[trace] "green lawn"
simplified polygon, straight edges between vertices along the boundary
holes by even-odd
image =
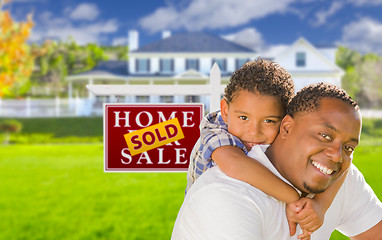
[[[103,173],[103,144],[63,145],[13,145],[0,147],[0,239],[115,239],[169,239],[177,213],[182,203],[186,181],[186,173]],[[355,163],[359,168],[380,199],[382,195],[382,166],[381,162],[382,146],[361,146],[357,150]],[[337,234],[330,239],[347,239]]]
[[[184,196],[185,178],[185,173],[103,173],[103,148],[101,144],[95,145],[19,145],[0,147],[0,174],[1,178],[0,183],[0,239],[147,239],[169,239],[176,216]]]

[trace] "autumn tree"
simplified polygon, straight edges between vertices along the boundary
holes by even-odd
[[[0,1],[0,97],[13,94],[12,92],[23,86],[27,82],[28,82],[34,66],[34,58],[31,53],[28,45],[26,42],[29,37],[31,29],[33,26],[32,18],[29,14],[26,22],[16,22],[13,20],[9,11],[3,9],[4,6],[9,0]]]

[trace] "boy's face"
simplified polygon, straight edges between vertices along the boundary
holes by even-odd
[[[235,96],[229,106],[224,98],[221,102],[221,112],[223,120],[227,123],[229,132],[239,138],[244,143],[248,150],[249,150],[255,145],[271,144],[278,134],[281,121],[284,115],[284,110],[279,99],[272,96],[259,94],[241,90],[235,94]]]

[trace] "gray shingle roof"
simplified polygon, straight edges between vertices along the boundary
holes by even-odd
[[[142,53],[144,52],[255,52],[255,51],[246,47],[242,46],[230,41],[224,39],[218,36],[206,33],[198,32],[190,32],[186,33],[181,33],[175,34],[169,37],[144,46],[132,52]]]
[[[86,75],[100,75],[98,76],[105,75],[109,75],[124,76],[128,75],[128,62],[126,61],[120,61],[113,60],[109,61],[100,61],[97,65],[97,66],[90,70],[77,74],[76,73],[77,76]]]

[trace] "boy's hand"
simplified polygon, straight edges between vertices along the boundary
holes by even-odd
[[[302,203],[301,203],[298,201],[294,202],[293,202],[286,205],[286,213],[289,227],[290,235],[291,236],[292,236],[296,234],[296,227],[298,223],[299,219],[298,218],[298,213],[301,211],[302,207]],[[306,230],[303,230],[303,233],[298,236],[298,239],[303,240],[310,240],[310,234],[312,233]]]
[[[310,240],[310,234],[315,231],[322,226],[325,212],[321,207],[315,200],[307,198],[302,198],[295,202],[290,203],[286,205],[286,214],[288,222],[289,227],[290,235],[291,236],[295,235],[296,229],[297,224],[300,224],[301,229],[303,230],[303,234],[298,236],[299,239]]]
[[[301,199],[297,201],[301,206],[301,211],[297,212],[297,216],[298,222],[300,225],[301,229],[305,230],[311,233],[315,231],[321,227],[323,223],[324,219],[325,211],[318,202],[313,199],[307,198],[301,198]]]
[[[298,237],[298,239],[303,240],[310,240],[310,238],[311,232],[309,232],[305,230],[304,230],[302,235],[301,233]]]
[[[297,214],[301,211],[301,204],[297,201],[287,204],[286,205],[286,215],[288,223],[290,234],[290,236],[294,236],[296,233],[296,229],[298,222]]]

